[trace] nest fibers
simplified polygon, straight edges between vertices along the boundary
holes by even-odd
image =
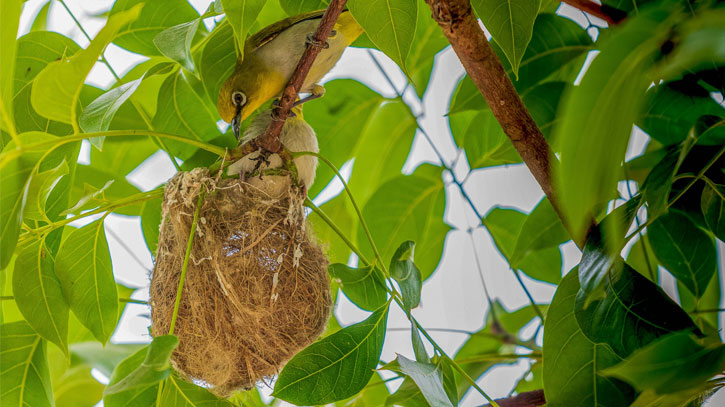
[[[218,182],[202,168],[189,172],[180,172],[166,185],[158,250],[150,288],[150,302],[152,309],[152,334],[156,336],[168,333],[187,244],[199,192],[203,188],[206,194],[199,217],[174,332],[181,341],[172,356],[173,367],[190,380],[200,380],[208,384],[214,393],[224,396],[239,388],[251,388],[256,382],[273,375],[296,353],[314,341],[324,331],[331,309],[329,282],[326,270],[328,263],[319,246],[312,242],[305,228],[302,205],[304,194],[293,186],[283,197],[271,198],[262,191],[236,179],[224,179]]]

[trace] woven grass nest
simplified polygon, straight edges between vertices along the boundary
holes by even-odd
[[[204,169],[180,172],[168,182],[165,190],[158,249],[150,287],[152,335],[168,334],[188,239],[199,191],[204,190],[205,196],[197,225],[174,332],[181,341],[172,356],[172,365],[185,379],[205,382],[216,395],[227,396],[235,389],[249,389],[258,382],[275,375],[292,356],[318,338],[325,328],[332,307],[327,270],[328,261],[307,230],[302,205],[305,193],[293,186],[280,197],[271,197],[263,191],[237,179],[215,179]]]

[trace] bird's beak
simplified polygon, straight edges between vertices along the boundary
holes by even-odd
[[[240,134],[241,114],[241,108],[237,108],[236,113],[231,122],[232,131],[233,131],[235,137],[239,142],[240,138]]]

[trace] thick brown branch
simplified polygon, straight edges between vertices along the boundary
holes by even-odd
[[[308,43],[306,48],[296,68],[288,82],[280,99],[276,113],[278,120],[274,120],[266,130],[264,134],[257,138],[257,145],[271,152],[280,152],[282,148],[279,138],[284,122],[298,96],[299,91],[315,59],[320,52],[322,48],[318,46]],[[324,44],[330,35],[339,16],[343,10],[347,0],[332,0],[326,10],[322,18],[319,26],[313,37],[313,42],[320,44]]]
[[[532,407],[541,406],[546,403],[543,390],[535,390],[533,391],[521,393],[515,396],[504,399],[497,399],[496,402],[500,407]],[[481,407],[491,407],[490,403]]]
[[[563,2],[568,4],[571,6],[605,21],[610,25],[615,25],[621,22],[627,15],[626,13],[618,9],[609,6],[597,4],[590,0],[563,0]]]
[[[442,29],[468,74],[487,102],[491,110],[523,160],[564,222],[554,193],[551,175],[558,163],[542,133],[519,96],[496,54],[492,49],[471,8],[469,0],[426,0],[432,11],[432,16]]]

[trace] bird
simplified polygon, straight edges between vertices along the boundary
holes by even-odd
[[[217,106],[221,118],[231,125],[235,137],[239,140],[239,124],[270,99],[280,96],[294,71],[306,47],[307,42],[313,41],[312,37],[319,25],[325,10],[320,10],[289,17],[269,25],[250,37],[245,43],[243,53],[237,60],[234,71],[222,86],[218,95]],[[324,88],[318,83],[327,72],[332,69],[344,51],[363,31],[362,27],[355,21],[349,11],[345,10],[340,15],[327,42],[315,60],[299,91],[311,95],[303,101],[319,97],[324,94]]]
[[[271,197],[280,198],[288,189],[290,185],[290,177],[283,175],[263,175],[264,170],[283,168],[285,164],[279,154],[264,155],[262,151],[255,151],[230,164],[227,168],[227,176],[234,176],[239,175],[241,179],[255,187],[264,191]],[[280,134],[280,142],[289,152],[311,151],[315,153],[319,152],[318,142],[314,130],[303,118],[301,105],[292,108],[292,115],[286,119]],[[310,155],[305,155],[293,159],[297,172],[297,178],[301,182],[305,195],[313,183],[318,162],[317,157]],[[240,141],[240,146],[262,134],[274,119],[273,109],[269,108],[259,113],[252,121]]]

